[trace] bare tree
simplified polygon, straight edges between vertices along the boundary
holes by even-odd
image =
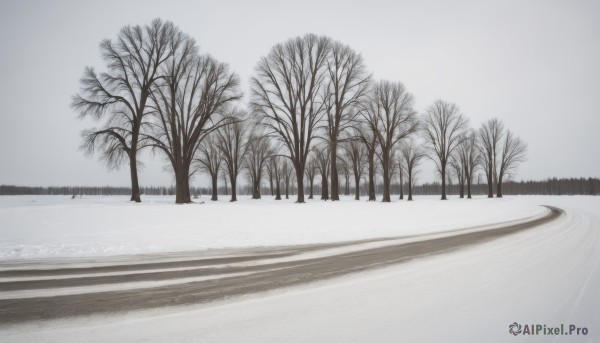
[[[329,189],[328,178],[331,159],[330,161],[329,156],[329,146],[323,146],[325,147],[315,149],[316,153],[317,168],[321,175],[321,183],[322,193],[321,200],[329,200]]]
[[[114,168],[118,167],[126,156],[129,160],[131,184],[131,201],[141,202],[137,170],[137,152],[145,146],[140,134],[145,125],[151,88],[158,79],[160,66],[172,55],[172,41],[177,30],[172,23],[154,19],[151,24],[144,27],[138,26],[127,26],[121,29],[115,41],[103,40],[100,45],[101,54],[108,70],[98,75],[92,67],[87,67],[80,81],[82,88],[81,93],[73,96],[71,107],[79,112],[80,118],[91,117],[101,123],[101,127],[87,130],[82,133],[84,140],[81,148],[89,155],[100,149],[103,158],[109,167]]]
[[[354,176],[355,188],[355,200],[360,200],[360,181],[364,172],[366,159],[366,150],[364,144],[360,140],[355,138],[347,141],[341,146],[345,150],[345,154],[352,170]]]
[[[476,133],[472,130],[468,131],[465,137],[461,142],[458,148],[458,152],[463,171],[465,176],[467,188],[467,198],[470,199],[472,198],[472,191],[473,175],[476,168],[480,162],[480,157],[476,142],[477,138]]]
[[[488,198],[493,198],[493,188],[494,180],[497,178],[496,157],[498,145],[505,133],[504,124],[496,118],[493,118],[484,123],[479,130],[478,136],[478,148],[481,155],[482,165],[487,179],[488,187]]]
[[[428,155],[435,163],[438,170],[441,176],[442,184],[442,190],[441,200],[447,200],[446,193],[446,177],[447,165],[450,159],[452,153],[460,143],[463,138],[463,134],[466,129],[468,122],[467,118],[461,114],[457,105],[447,102],[438,99],[435,103],[428,108],[423,120],[423,130],[426,146],[430,151],[432,155]]]
[[[304,203],[304,170],[318,123],[324,114],[324,101],[318,101],[327,76],[327,60],[331,44],[328,38],[309,34],[302,37],[294,38],[273,47],[267,57],[262,57],[256,68],[257,75],[251,79],[252,87],[253,107],[262,118],[261,123],[268,128],[268,133],[281,141],[288,150],[290,159],[295,169],[298,187],[297,203]]]
[[[218,201],[218,179],[219,173],[223,159],[222,158],[223,156],[221,151],[218,147],[216,140],[213,133],[203,140],[199,147],[195,161],[199,163],[199,169],[209,174],[211,178],[212,194],[211,201]]]
[[[412,201],[414,181],[417,172],[416,169],[422,160],[425,155],[424,151],[412,140],[403,143],[400,148],[401,156],[404,161],[408,179],[407,183],[408,187],[408,201]]]
[[[226,125],[216,131],[217,135],[217,145],[223,156],[224,168],[225,172],[229,178],[232,190],[230,203],[237,201],[237,180],[238,176],[241,171],[248,146],[248,141],[246,125],[244,121],[245,114],[241,111],[233,109],[227,114],[228,120]]]
[[[408,93],[402,83],[394,83],[387,81],[380,81],[374,88],[368,101],[361,112],[364,118],[364,121],[375,135],[380,149],[380,157],[382,165],[383,187],[383,202],[391,202],[390,189],[391,177],[390,173],[394,148],[402,139],[407,137],[412,133],[416,131],[418,124],[414,107],[414,99],[412,95]]]
[[[227,124],[228,119],[224,114],[230,104],[241,97],[239,90],[239,79],[236,74],[229,72],[228,66],[207,55],[198,55],[198,49],[194,40],[181,33],[173,42],[175,54],[168,59],[162,73],[162,79],[153,89],[152,95],[155,118],[152,134],[146,136],[153,148],[165,153],[174,170],[176,182],[176,203],[186,203],[191,202],[189,190],[190,164],[199,145],[208,134]]]
[[[350,47],[339,42],[333,42],[327,61],[327,66],[329,77],[326,92],[327,121],[326,125],[327,139],[330,145],[331,199],[334,201],[339,200],[339,191],[337,161],[338,156],[337,151],[340,136],[353,125],[357,114],[356,107],[365,97],[371,76],[367,72],[361,55],[357,53]]]
[[[315,157],[311,157],[308,161],[306,167],[306,176],[309,182],[309,195],[308,199],[313,199],[314,195],[313,189],[314,183],[314,178],[316,174],[317,170],[317,162]]]
[[[248,147],[245,157],[245,166],[249,174],[252,186],[252,199],[260,199],[261,195],[260,186],[265,166],[266,161],[272,156],[272,152],[270,148],[268,137],[261,132],[254,132],[249,140]]]
[[[518,164],[526,160],[527,145],[520,138],[515,136],[510,130],[507,130],[501,152],[498,174],[497,191],[497,197],[502,197],[502,188],[503,178],[516,168]]]

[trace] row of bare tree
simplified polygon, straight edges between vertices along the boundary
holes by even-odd
[[[72,105],[82,118],[93,117],[100,125],[85,132],[83,148],[89,155],[98,150],[112,168],[128,158],[131,173],[132,201],[141,201],[137,176],[137,153],[146,147],[161,153],[169,162],[176,177],[176,203],[190,202],[190,179],[198,170],[212,177],[213,200],[217,200],[218,175],[225,174],[232,189],[231,201],[236,201],[237,177],[245,170],[252,188],[252,198],[260,198],[261,183],[266,172],[272,193],[280,200],[283,186],[288,197],[291,180],[295,181],[298,203],[304,203],[307,188],[312,199],[315,176],[320,173],[322,199],[340,200],[339,170],[346,176],[345,188],[349,189],[349,175],[353,175],[357,200],[360,181],[367,177],[369,200],[376,200],[374,179],[377,172],[383,177],[383,201],[389,203],[391,179],[398,174],[400,184],[408,183],[408,199],[412,201],[412,189],[419,164],[425,156],[434,161],[441,177],[442,199],[446,199],[446,183],[448,168],[454,169],[461,187],[461,196],[470,197],[473,173],[478,166],[485,171],[491,198],[495,185],[497,197],[502,197],[502,182],[525,157],[526,145],[497,119],[489,120],[477,131],[468,128],[468,121],[455,104],[437,100],[420,117],[414,107],[414,98],[400,82],[373,81],[360,54],[348,46],[327,37],[310,34],[275,45],[267,55],[259,60],[251,84],[251,101],[246,110],[240,103],[239,78],[226,65],[205,54],[201,54],[194,39],[183,33],[171,23],[157,19],[147,26],[123,27],[115,41],[105,40],[99,45],[107,70],[99,75],[91,68],[87,68],[81,80],[82,92],[74,96]]]

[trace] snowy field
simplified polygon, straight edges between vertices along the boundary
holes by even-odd
[[[206,201],[202,204],[175,205],[173,197],[144,197],[141,204],[130,203],[125,196],[71,198],[67,196],[0,196],[0,260],[106,256],[229,248],[320,243],[403,236],[450,230],[532,217],[546,210],[535,203],[524,203],[510,198],[502,199],[479,198],[470,200],[451,199],[445,202],[438,201],[438,197],[417,197],[414,202],[396,201],[386,204],[378,202],[357,201],[345,196],[340,202],[313,200],[301,205],[295,204],[293,199],[276,201],[269,196],[257,201],[242,196],[238,203],[229,203],[224,197],[218,202]]]
[[[562,207],[567,215],[540,227],[444,254],[421,258],[405,263],[316,283],[202,305],[18,325],[0,329],[1,341],[104,342],[109,341],[246,342],[600,342],[600,197],[556,197],[524,196],[501,199],[450,200],[446,202],[420,197],[414,203],[396,202],[389,204],[343,201],[336,203],[313,202],[300,206],[283,202],[243,200],[233,205],[223,202],[200,205],[176,206],[157,198],[140,205],[128,204],[118,199],[84,199],[75,201],[47,198],[15,197],[3,199],[0,221],[3,259],[32,258],[46,256],[102,255],[174,249],[217,248],[233,245],[242,246],[308,243],[386,236],[398,236],[445,230],[528,217],[540,212],[542,204]],[[512,336],[508,326],[513,323],[555,326],[574,324],[588,329],[586,336]],[[177,243],[177,239],[189,239],[186,243]],[[150,243],[159,238],[166,241]]]

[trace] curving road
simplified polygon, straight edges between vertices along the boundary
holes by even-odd
[[[334,277],[368,269],[399,263],[425,255],[438,254],[533,228],[553,220],[562,215],[563,211],[557,208],[546,206],[549,210],[546,215],[531,220],[497,225],[492,228],[461,230],[420,236],[294,247],[283,247],[242,250],[233,255],[212,257],[171,256],[162,260],[147,261],[143,263],[118,263],[110,265],[62,266],[51,268],[36,268],[29,265],[0,270],[0,325],[29,321],[78,316],[100,313],[120,312],[168,306],[204,303],[235,296],[265,291]]]

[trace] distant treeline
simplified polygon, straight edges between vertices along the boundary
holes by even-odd
[[[11,185],[0,185],[0,195],[78,195],[131,195],[131,188],[127,187],[114,187],[108,186],[100,187],[78,186],[43,187],[17,186]],[[175,195],[175,187],[141,187],[141,193],[148,195]],[[200,188],[192,188],[193,191],[200,194]]]
[[[600,178],[579,178],[561,179],[553,178],[545,181],[532,181],[510,182],[506,182],[503,186],[507,194],[526,194],[549,195],[596,195],[600,194]]]
[[[600,178],[550,178],[542,181],[505,181],[503,184],[503,190],[504,194],[519,195],[596,195],[600,194]],[[441,184],[437,183],[427,183],[420,185],[414,186],[413,191],[414,195],[439,195],[441,191]],[[482,195],[487,194],[487,184],[483,183],[473,183],[473,194],[478,195]],[[459,194],[459,185],[458,184],[447,185],[449,194]]]
[[[504,182],[505,194],[521,195],[600,195],[600,178],[551,178],[543,181],[508,181]],[[128,187],[112,187],[108,186],[100,187],[71,186],[53,187],[37,187],[6,185],[0,185],[0,195],[68,195],[72,196],[91,195],[130,195],[132,190]],[[414,186],[413,191],[414,195],[439,195],[441,191],[441,183],[426,183]],[[147,195],[175,195],[175,186],[169,187],[141,187],[141,193]],[[210,194],[211,190],[209,187],[191,187],[190,191],[193,196],[200,196]],[[487,195],[487,185],[483,183],[475,183],[472,188],[475,195]],[[459,194],[459,184],[449,184],[447,189],[449,194]],[[240,194],[251,194],[251,187],[243,186],[239,188]],[[219,194],[229,194],[231,190],[224,187],[219,187]],[[399,184],[392,184],[391,189],[395,194],[399,194]],[[315,198],[319,198],[320,186],[314,185]],[[262,194],[270,195],[270,187],[262,187]],[[366,194],[367,190],[365,185],[360,193]],[[348,193],[353,194],[354,187],[349,187]],[[296,194],[295,188],[291,187],[291,194]],[[376,188],[378,192],[382,186],[377,184]],[[346,193],[342,187],[342,194]],[[403,191],[406,192],[406,185]]]

